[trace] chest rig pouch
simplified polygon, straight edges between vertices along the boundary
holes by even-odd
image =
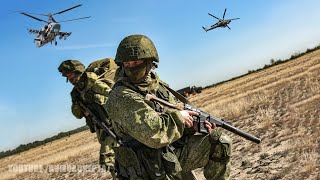
[[[148,179],[152,180],[173,179],[182,179],[181,174],[182,169],[177,157],[174,151],[174,149],[171,145],[158,149],[150,148],[130,137],[130,140],[124,141],[124,145],[119,147],[115,148],[116,162],[116,166],[118,171],[119,179]],[[156,92],[156,96],[162,99],[169,101],[169,92],[160,84],[158,91]],[[144,101],[158,113],[163,113],[164,109],[162,105],[157,102],[153,101]],[[137,92],[142,93],[136,89],[133,89],[133,87],[128,87]]]

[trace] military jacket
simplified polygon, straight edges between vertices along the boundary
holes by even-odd
[[[161,83],[156,74],[150,74],[146,80],[150,82],[154,82],[140,86],[134,86],[124,77],[119,80],[110,94],[107,104],[108,113],[112,121],[114,130],[119,137],[125,140],[132,138],[151,148],[160,148],[168,145],[182,137],[185,127],[183,118],[178,110],[165,107],[157,103],[145,100],[143,95],[147,93],[152,93],[159,97],[172,103],[176,103],[173,95],[166,90],[163,83]]]

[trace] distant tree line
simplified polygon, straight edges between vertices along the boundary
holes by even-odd
[[[0,152],[0,158],[6,157],[12,155],[20,153],[24,151],[26,151],[33,148],[40,146],[58,139],[69,136],[76,133],[84,131],[90,128],[87,127],[89,126],[83,126],[76,129],[65,132],[60,132],[59,134],[49,138],[47,138],[43,140],[39,141],[35,141],[31,143],[25,144],[23,144],[12,150],[9,150]]]
[[[295,59],[313,51],[320,49],[320,45],[317,46],[313,48],[309,49],[308,48],[305,52],[299,53],[295,53],[289,58],[284,60],[278,59],[279,60],[272,59],[270,60],[270,64],[265,64],[263,68],[261,68],[254,70],[250,70],[245,74],[232,78],[227,80],[216,83],[205,87],[202,89],[210,88],[224,83],[227,82],[235,80],[250,74],[256,72],[269,68],[276,65],[284,63],[291,60]]]

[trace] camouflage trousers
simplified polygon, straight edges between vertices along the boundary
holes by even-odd
[[[203,172],[206,179],[213,180],[225,180],[229,179],[230,173],[230,160],[232,145],[231,139],[226,135],[218,131],[214,131],[207,135],[196,135],[184,136],[172,145],[175,149],[173,150],[173,154],[162,152],[158,153],[160,149],[145,148],[142,146],[134,152],[131,148],[123,147],[115,148],[117,163],[119,170],[119,179],[155,179],[159,180],[166,179],[185,179],[189,176],[191,171],[198,168],[204,168]],[[169,147],[170,151],[174,148]]]
[[[185,145],[181,148],[176,149],[175,151],[180,163],[182,170],[182,175],[198,168],[204,168],[203,172],[206,179],[213,180],[224,180],[229,179],[230,173],[230,159],[232,146],[232,142],[230,138],[226,135],[218,131],[215,131],[207,135],[198,135],[188,136]]]
[[[98,140],[100,144],[99,159],[99,163],[101,166],[105,166],[106,170],[109,170],[115,180],[114,164],[115,162],[115,156],[113,148],[116,144],[115,140],[111,137],[109,136],[101,129],[96,128],[96,133]]]

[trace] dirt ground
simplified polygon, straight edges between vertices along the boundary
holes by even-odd
[[[217,116],[226,119],[235,126],[262,139],[261,144],[256,144],[225,131],[233,140],[233,149],[231,175],[231,179],[239,180],[250,179],[254,180],[259,179],[267,180],[286,179],[307,179],[316,180],[320,179],[320,147],[319,143],[320,131],[320,49],[291,61],[243,77],[202,91],[202,93],[189,97],[190,101],[199,108]],[[0,159],[0,179],[111,179],[110,174],[101,170],[98,166],[98,156],[99,146],[95,134],[85,131],[18,154]],[[202,170],[198,168],[195,172],[199,179],[203,179]],[[60,171],[66,169],[65,173]]]

